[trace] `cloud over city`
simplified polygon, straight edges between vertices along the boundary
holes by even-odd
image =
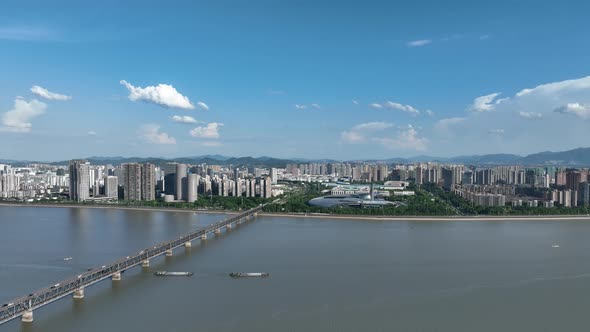
[[[142,101],[158,105],[169,108],[175,108],[189,110],[196,108],[187,97],[179,93],[172,85],[164,84],[160,84],[156,86],[148,86],[144,88],[135,86],[122,79],[120,83],[128,89],[129,93],[128,98],[132,101]],[[201,102],[204,105],[198,105],[201,107],[208,110],[208,106]]]

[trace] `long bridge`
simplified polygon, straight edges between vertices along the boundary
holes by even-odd
[[[74,299],[84,299],[84,289],[96,283],[109,278],[115,281],[120,281],[122,272],[136,266],[149,267],[150,259],[163,255],[172,256],[174,249],[183,246],[187,248],[191,247],[191,241],[199,239],[204,240],[212,233],[219,234],[224,229],[231,229],[235,223],[239,223],[258,213],[265,205],[260,205],[252,209],[181,236],[176,239],[160,243],[114,262],[85,272],[51,286],[46,287],[28,295],[9,301],[0,308],[0,325],[20,316],[23,322],[33,322],[33,310],[41,307],[72,294]]]

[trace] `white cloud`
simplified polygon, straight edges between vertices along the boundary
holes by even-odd
[[[508,99],[500,99],[497,101],[494,100],[502,93],[493,93],[488,95],[478,97],[474,99],[473,104],[469,106],[469,111],[476,112],[485,112],[494,110],[496,105]]]
[[[296,109],[301,110],[307,109],[309,107],[306,105],[296,104],[294,105]]]
[[[144,124],[138,132],[139,136],[147,142],[157,144],[176,144],[176,139],[163,132],[160,132],[160,126],[156,124]]]
[[[128,89],[129,93],[128,98],[133,101],[143,101],[170,108],[176,108],[189,110],[195,108],[188,98],[179,93],[172,85],[164,84],[160,84],[156,86],[148,86],[144,88],[134,86],[123,79],[119,82]]]
[[[343,131],[340,136],[342,141],[349,143],[360,143],[366,141],[366,135],[371,132],[380,131],[393,127],[393,124],[384,122],[370,122],[356,125],[351,128],[351,130]]]
[[[96,132],[91,130],[92,131],[88,131],[87,134],[90,136],[95,136],[98,134]]]
[[[442,119],[436,122],[434,126],[435,128],[440,129],[447,130],[451,128],[453,126],[460,123],[464,122],[468,119],[464,117],[455,117],[451,118],[448,118]]]
[[[207,111],[208,109],[209,111],[209,106],[203,102],[202,101],[198,101],[200,102],[197,102],[197,106],[202,109]]]
[[[559,107],[554,110],[554,112],[565,114],[571,114],[583,119],[590,119],[590,104],[570,103],[567,104],[567,105]]]
[[[393,127],[393,124],[384,122],[368,122],[370,123],[365,123],[357,125],[355,125],[352,129],[352,130],[357,131],[373,131],[382,130]]]
[[[381,108],[396,110],[400,110],[400,111],[414,115],[416,115],[420,114],[420,111],[410,105],[405,105],[398,103],[390,101],[387,101],[382,104],[377,103],[373,103],[369,105],[369,106],[376,109],[383,109]]]
[[[516,96],[520,97],[536,95],[548,95],[555,94],[566,91],[569,92],[581,90],[590,88],[590,75],[582,78],[550,83],[541,85],[531,88],[524,89],[517,93]]]
[[[219,130],[223,125],[224,124],[213,122],[209,123],[205,126],[200,126],[196,127],[190,131],[190,135],[194,137],[213,139],[217,139],[220,137]]]
[[[312,106],[311,107],[315,108],[316,109],[320,109],[321,108],[319,104],[314,103],[310,105]]]
[[[428,116],[434,116],[435,113],[431,110],[427,110],[425,111]]]
[[[386,137],[376,137],[372,139],[379,144],[388,149],[395,150],[411,150],[422,151],[426,150],[428,141],[425,137],[419,137],[418,133],[413,126],[409,125],[407,128],[403,128],[398,131],[396,136],[392,138]]]
[[[407,46],[414,47],[419,47],[427,45],[433,42],[432,41],[431,39],[423,39],[421,40],[417,40],[411,41],[407,43]]]
[[[190,116],[184,116],[174,115],[171,119],[175,122],[181,123],[192,124],[197,123],[197,120]]]
[[[35,95],[49,100],[54,100],[65,101],[73,99],[71,98],[73,97],[62,94],[51,92],[48,90],[40,86],[34,85],[36,86],[31,87],[30,91]]]
[[[526,89],[517,89],[518,93],[512,94],[509,99],[502,99],[493,95],[475,104],[479,112],[468,112],[462,120],[438,121],[428,133],[429,149],[440,151],[440,155],[451,155],[481,153],[505,153],[528,154],[545,150],[559,151],[579,147],[580,142],[585,142],[588,131],[588,121],[590,121],[590,76],[581,78],[549,83]],[[502,136],[510,140],[510,144],[491,139],[490,128],[494,129],[501,128],[505,130]],[[560,130],[558,135],[551,135],[556,132],[557,128],[567,128],[567,130]],[[466,109],[474,109],[473,104]],[[491,133],[498,135],[497,130]]]
[[[356,100],[352,100],[352,103],[355,105],[359,105],[359,102]]]
[[[518,113],[520,117],[533,120],[541,119],[543,116],[543,114],[534,112],[529,112],[521,111]]]
[[[341,137],[342,141],[349,143],[359,143],[365,141],[365,137],[359,133],[354,131],[344,131],[341,133]]]
[[[47,108],[46,104],[35,99],[28,101],[25,100],[21,97],[17,97],[15,100],[13,109],[8,111],[2,115],[2,123],[3,127],[0,127],[0,131],[21,132],[23,133],[30,132],[32,125],[31,120],[44,113]]]
[[[388,101],[386,101],[383,106],[386,108],[397,110],[401,110],[401,111],[415,115],[416,115],[420,113],[420,111],[409,105],[403,105],[399,103]]]
[[[496,135],[500,135],[504,134],[505,130],[503,129],[490,129],[489,131],[488,129],[488,134]]]

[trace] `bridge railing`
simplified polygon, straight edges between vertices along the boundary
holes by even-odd
[[[226,226],[258,212],[262,209],[263,205],[260,205],[252,209],[184,235],[176,239],[159,243],[152,247],[144,249],[137,254],[127,256],[107,265],[84,272],[77,276],[62,281],[52,286],[46,287],[28,295],[17,298],[7,302],[8,306],[0,308],[0,324],[8,321],[21,315],[28,310],[32,310],[52,302],[73,293],[77,290],[83,288],[110,277],[114,274],[122,272],[130,268],[141,264],[143,260],[148,260],[163,254],[168,250],[174,249],[213,231],[219,228]]]

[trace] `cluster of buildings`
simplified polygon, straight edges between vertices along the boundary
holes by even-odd
[[[33,164],[26,167],[16,167],[0,164],[0,198],[23,200],[68,198],[77,202],[90,201],[113,201],[117,200],[136,201],[151,201],[159,199],[169,202],[195,202],[200,195],[211,196],[233,196],[269,198],[282,194],[281,187],[275,185],[278,178],[276,169],[225,167],[214,165],[191,165],[179,163],[170,163],[158,166],[150,163],[127,163],[115,166],[111,165],[93,165],[84,160],[71,160],[67,166],[61,166],[42,164]]]
[[[382,182],[388,179],[390,173],[388,164],[372,164],[358,163],[354,164],[348,163],[308,163],[306,164],[288,164],[284,170],[279,170],[278,175],[280,179],[291,181],[304,181],[308,182],[312,181],[325,182],[337,181],[339,179],[343,179],[354,182]]]

